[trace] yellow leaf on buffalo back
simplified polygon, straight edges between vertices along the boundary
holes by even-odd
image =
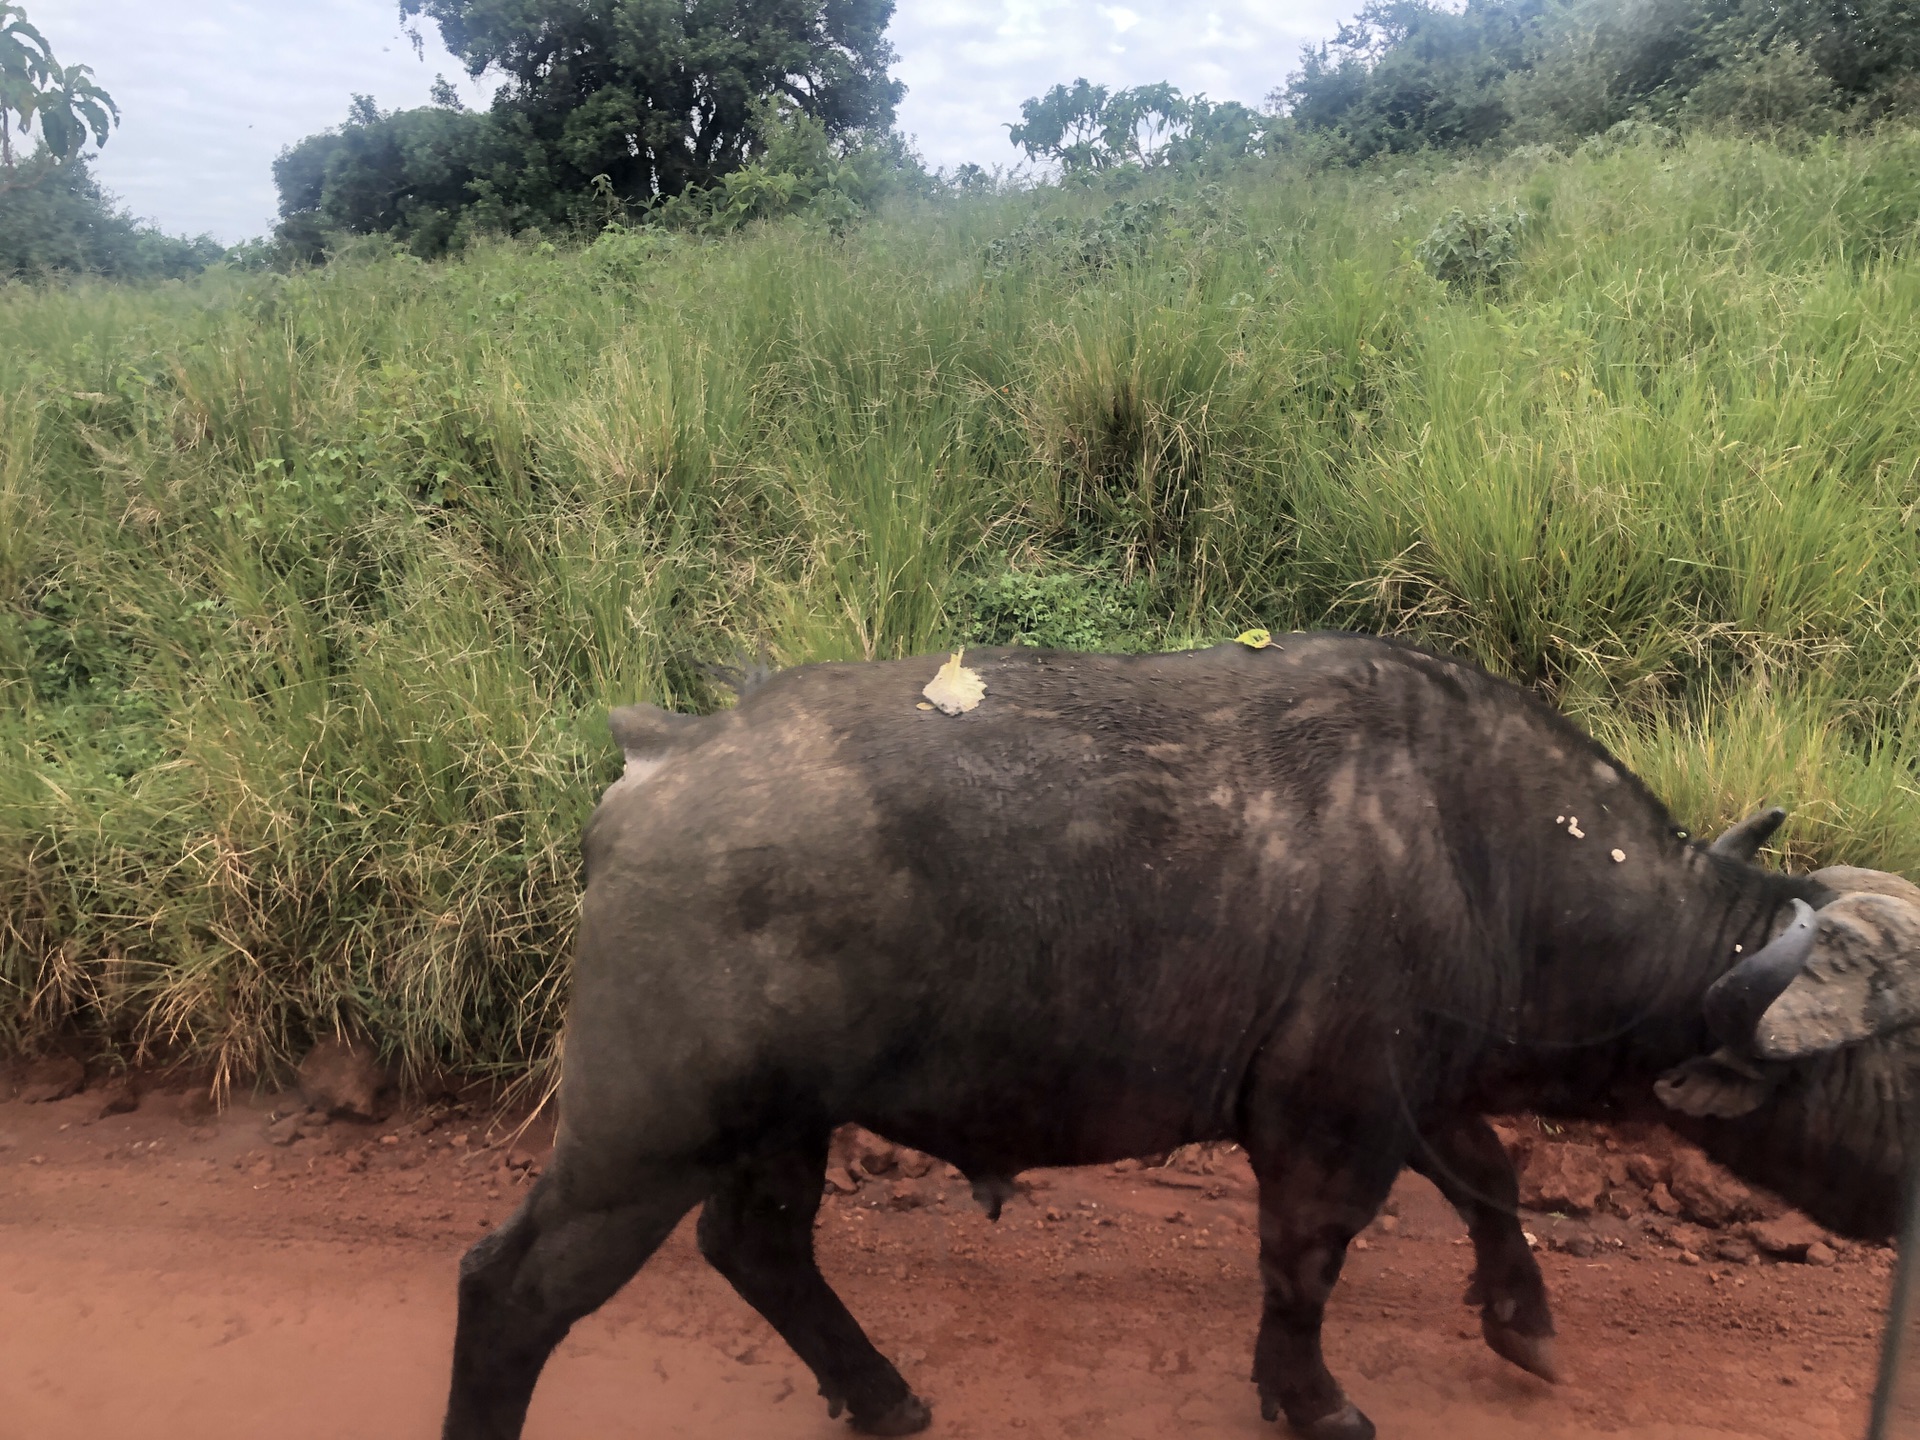
[[[1266,649],[1273,643],[1269,632],[1263,628],[1255,628],[1244,631],[1236,637],[1236,643],[1255,649]]]
[[[984,683],[976,672],[961,666],[964,648],[954,652],[948,661],[942,665],[922,693],[933,706],[949,716],[969,712],[978,706],[985,693]]]

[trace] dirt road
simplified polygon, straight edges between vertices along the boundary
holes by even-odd
[[[282,1147],[264,1139],[270,1099],[210,1117],[183,1095],[146,1095],[136,1113],[99,1118],[96,1094],[45,1104],[0,1103],[0,1436],[7,1440],[425,1437],[435,1435],[451,1332],[454,1265],[463,1248],[511,1210],[542,1147],[537,1130],[512,1145],[460,1110],[372,1128],[337,1122]],[[995,1226],[946,1171],[873,1178],[827,1200],[818,1233],[823,1269],[935,1411],[933,1437],[1271,1437],[1246,1379],[1257,1307],[1251,1190],[1243,1167],[1227,1156],[1203,1170],[1041,1171]],[[1470,1262],[1459,1223],[1426,1183],[1409,1177],[1349,1263],[1329,1316],[1329,1361],[1389,1440],[1766,1437],[1770,1440],[1854,1440],[1863,1433],[1889,1261],[1884,1249],[1845,1247],[1830,1265],[1700,1262],[1622,1223],[1532,1219],[1558,1316],[1567,1384],[1546,1386],[1491,1356],[1460,1299]],[[687,1223],[631,1286],[567,1340],[536,1395],[530,1436],[821,1439],[850,1432],[828,1418],[808,1373],[695,1253]]]

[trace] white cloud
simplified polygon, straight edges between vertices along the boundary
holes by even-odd
[[[270,164],[281,148],[343,119],[352,93],[368,93],[387,109],[425,104],[436,71],[456,82],[470,105],[486,105],[492,84],[470,82],[427,25],[425,58],[416,57],[397,20],[395,0],[26,0],[27,8],[64,63],[87,63],[121,107],[124,122],[101,153],[97,173],[135,212],[173,230],[235,240],[270,229],[276,211]],[[1014,164],[1022,158],[1005,137],[1021,100],[1079,76],[1114,87],[1167,80],[1186,91],[1256,104],[1296,66],[1301,45],[1330,33],[1359,0],[1305,0],[1285,6],[1242,0],[1208,6],[1135,0],[1125,6],[1089,0],[899,0],[889,37],[901,57],[894,73],[910,87],[898,118],[931,164]]]

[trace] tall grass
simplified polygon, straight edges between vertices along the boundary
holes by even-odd
[[[211,274],[187,285],[0,290],[0,1046],[27,1049],[72,1026],[125,1053],[190,1053],[245,1076],[335,1026],[368,1026],[407,1063],[517,1072],[547,1055],[564,992],[581,822],[618,763],[601,721],[607,706],[642,699],[689,708],[724,703],[702,666],[764,649],[786,662],[922,652],[964,633],[966,597],[1009,567],[1052,577],[1021,595],[1110,587],[1140,648],[1207,641],[1249,625],[1396,630],[1463,653],[1542,691],[1595,728],[1702,830],[1766,800],[1790,804],[1789,858],[1920,869],[1914,761],[1920,736],[1920,137],[1899,133],[1793,151],[1703,138],[1682,149],[1379,172],[1247,174],[1105,265],[1039,244],[992,262],[988,243],[1048,213],[1099,215],[1105,198],[1046,193],[892,212],[841,239],[789,223],[714,244],[492,245],[438,266],[373,253],[294,277]],[[1517,275],[1500,291],[1450,292],[1413,263],[1413,246],[1445,213],[1513,199],[1537,217]]]

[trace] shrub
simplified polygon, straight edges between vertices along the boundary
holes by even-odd
[[[617,284],[630,284],[640,279],[665,257],[673,253],[680,243],[674,236],[654,227],[629,228],[616,222],[605,230],[587,247],[587,260],[605,280]]]
[[[1098,215],[1075,220],[1061,215],[1031,219],[1015,230],[988,243],[984,262],[990,272],[1003,272],[1036,265],[1073,270],[1104,271],[1142,259],[1162,237],[1176,239],[1211,236],[1225,228],[1228,219],[1221,187],[1209,184],[1189,199],[1167,194],[1138,200],[1116,200]]]
[[[1498,287],[1517,270],[1521,244],[1528,222],[1527,212],[1510,202],[1470,215],[1458,207],[1452,209],[1416,247],[1415,256],[1431,275],[1447,284],[1466,287]]]
[[[957,634],[971,644],[1020,645],[1051,649],[1127,651],[1151,648],[1142,638],[1143,593],[1140,583],[1123,583],[1109,568],[1017,567],[1003,560],[997,567],[959,587]]]
[[[1706,76],[1688,95],[1688,110],[1696,117],[1748,131],[1769,132],[1790,129],[1819,129],[1834,123],[1841,96],[1833,83],[1799,46],[1788,42],[1757,53],[1744,54]]]

